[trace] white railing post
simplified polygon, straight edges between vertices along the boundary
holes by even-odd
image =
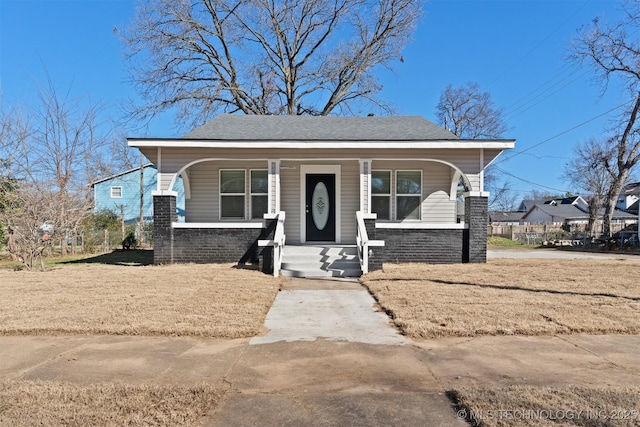
[[[281,267],[283,252],[286,240],[286,237],[284,233],[285,215],[285,211],[280,211],[276,218],[276,227],[273,240],[258,240],[258,246],[262,247],[271,246],[273,247],[273,276],[278,278]]]
[[[284,233],[285,215],[285,211],[279,211],[274,238],[274,271],[273,273],[274,277],[278,277],[281,267],[282,261],[283,251],[285,244],[286,237]]]
[[[379,247],[384,246],[384,241],[380,240],[369,240],[369,239],[364,220],[364,213],[361,211],[356,211],[357,233],[356,239],[357,245],[357,250],[361,268],[362,274],[367,274],[369,271],[369,246],[377,246]],[[373,219],[375,219],[375,214],[367,214]]]

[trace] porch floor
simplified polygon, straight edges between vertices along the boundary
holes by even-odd
[[[360,277],[362,273],[357,253],[357,247],[354,245],[285,245],[283,252],[283,257],[281,269],[282,276],[297,277]]]

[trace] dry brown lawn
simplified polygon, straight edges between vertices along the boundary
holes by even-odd
[[[456,404],[458,417],[468,420],[471,425],[482,427],[580,426],[589,427],[602,426],[615,427],[640,426],[640,387],[620,387],[616,388],[596,387],[581,387],[577,386],[562,388],[518,386],[511,387],[484,389],[461,389],[448,393]]]
[[[362,281],[405,334],[413,338],[430,338],[448,336],[505,335],[542,335],[580,333],[640,333],[640,285],[636,274],[640,269],[640,260],[561,260],[539,259],[496,259],[484,264],[430,265],[418,264],[385,264],[383,270],[363,276]]]
[[[99,426],[186,426],[199,425],[206,414],[219,401],[221,393],[210,386],[204,385],[191,387],[148,385],[104,384],[80,385],[60,382],[0,381],[0,426],[14,427],[31,426],[66,426],[70,427]]]
[[[46,272],[0,270],[0,335],[69,334],[155,335],[233,338],[257,335],[279,288],[279,280],[254,270],[238,269],[230,265],[190,264],[159,266],[108,265],[97,263],[76,263],[71,265],[56,265]]]

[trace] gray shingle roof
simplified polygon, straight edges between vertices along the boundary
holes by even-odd
[[[554,216],[558,218],[569,219],[589,219],[589,213],[580,209],[574,205],[568,204],[551,205],[549,204],[534,204],[535,207],[551,216]],[[636,216],[620,210],[616,209],[613,214],[613,218],[618,219],[634,219]],[[604,208],[599,209],[599,215],[601,218],[604,214]],[[533,211],[533,207],[529,212],[529,213]],[[526,219],[528,214],[522,219]]]
[[[258,115],[237,115],[223,114],[185,135],[183,139],[214,140],[286,140],[319,141],[397,141],[454,140],[459,139],[453,133],[419,116],[344,117],[324,116],[280,116]]]
[[[575,206],[570,204],[561,204],[557,205],[543,204],[534,204],[535,207],[551,216],[559,217],[566,219],[568,218],[573,219],[584,218],[588,219],[589,215]],[[532,208],[529,212],[533,212]]]
[[[489,211],[489,218],[490,222],[519,222],[525,214],[525,212],[517,211]]]

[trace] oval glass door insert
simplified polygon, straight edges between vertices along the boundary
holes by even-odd
[[[318,182],[314,189],[312,197],[312,217],[315,225],[318,230],[322,230],[326,227],[329,217],[329,208],[330,210],[328,192],[327,188],[323,182]]]

